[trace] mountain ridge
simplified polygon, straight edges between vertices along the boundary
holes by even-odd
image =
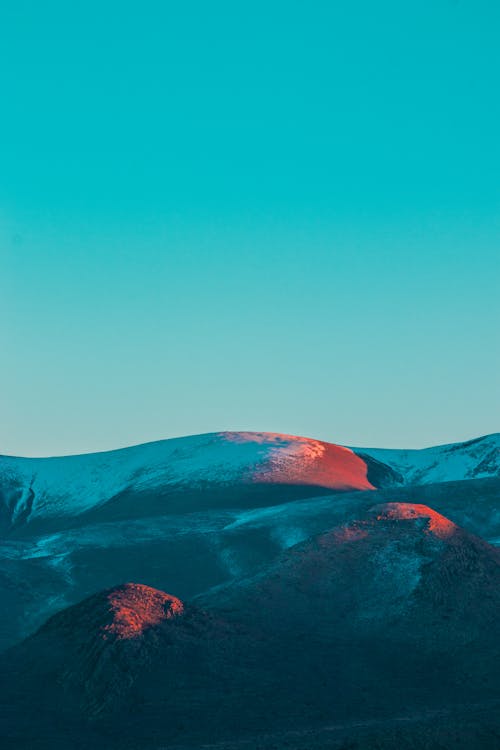
[[[257,498],[263,486],[276,487],[275,498],[289,497],[291,487],[298,487],[296,497],[339,492],[500,476],[500,432],[461,443],[411,450],[351,448],[308,438],[272,433],[242,432],[223,432],[169,439],[111,451],[50,458],[21,458],[0,456],[0,524],[7,528],[26,528],[33,524],[56,527],[64,523],[71,525],[71,519],[87,514],[101,513],[105,505],[119,517],[137,514],[129,494],[165,496],[164,502],[153,510],[154,515],[176,505],[175,493],[185,494],[179,508],[183,512],[189,509],[185,501],[187,487],[195,493],[210,491],[220,494],[216,501],[219,507],[230,507],[231,489],[236,486],[247,494],[249,506],[262,504]],[[192,509],[198,509],[200,502],[193,500]]]

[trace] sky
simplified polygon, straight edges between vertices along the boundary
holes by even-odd
[[[418,2],[209,2],[32,2],[5,0],[0,11],[0,350],[0,454],[53,455],[109,449],[169,437],[229,429],[283,431],[358,446],[417,447],[466,439],[500,430],[500,96],[500,6],[496,0],[422,0]]]

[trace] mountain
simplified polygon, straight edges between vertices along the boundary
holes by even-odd
[[[416,450],[366,449],[353,449],[357,455],[362,455],[366,459],[376,460],[393,470],[403,485],[417,485],[474,479],[482,479],[500,476],[500,434],[498,433],[463,442]]]
[[[500,476],[500,434],[493,435],[462,443],[421,450],[352,449],[313,439],[272,433],[240,432],[224,432],[161,441],[109,452],[50,458],[32,458],[0,457],[0,528],[17,536],[45,531],[55,531],[95,520],[99,522],[172,513],[182,513],[226,507],[259,507],[300,497],[329,493]]]
[[[372,507],[355,519],[291,547],[250,577],[237,579],[186,602],[142,584],[126,584],[98,593],[55,615],[31,637],[7,651],[0,661],[1,674],[10,676],[1,694],[5,747],[64,748],[76,738],[81,747],[150,749],[162,747],[281,748],[454,748],[464,737],[470,750],[494,750],[500,737],[498,706],[500,702],[499,648],[500,552],[425,505],[386,503]]]
[[[128,747],[131,732],[153,747],[157,736],[168,742],[172,733],[181,733],[186,716],[193,722],[201,701],[206,712],[205,726],[218,710],[212,687],[221,670],[228,676],[240,674],[238,664],[232,662],[233,640],[237,641],[237,630],[226,624],[218,617],[185,604],[176,597],[142,584],[128,583],[96,594],[83,601],[56,614],[31,637],[6,652],[1,659],[2,674],[9,677],[0,682],[0,744],[4,747],[57,748],[70,746],[80,747]]]
[[[336,640],[344,630],[347,638],[352,638],[356,629],[366,630],[373,639],[379,620],[383,625],[385,639],[391,626],[390,639],[394,641],[397,631],[403,640],[429,639],[428,628],[408,631],[405,624],[407,618],[433,623],[443,619],[434,638],[444,639],[449,647],[455,632],[460,639],[467,630],[467,640],[480,637],[496,623],[500,602],[500,550],[466,531],[428,506],[408,503],[386,503],[372,506],[360,517],[287,549],[278,559],[254,576],[242,577],[195,598],[202,607],[208,602],[225,613],[237,612],[240,619],[244,616],[276,631],[311,630],[311,623],[327,621],[334,629]]]
[[[0,650],[29,635],[52,614],[95,593],[128,580],[146,582],[160,590],[175,591],[183,599],[189,599],[238,578],[247,577],[277,560],[284,550],[327,529],[355,519],[375,503],[400,502],[425,503],[472,532],[494,542],[500,539],[498,434],[463,443],[418,451],[351,449],[306,438],[264,433],[216,433],[165,441],[104,453],[46,459],[0,458],[0,596],[8,616],[0,619]]]
[[[238,490],[237,507],[253,507],[267,503],[271,495],[275,501],[290,499],[290,492],[302,497],[323,492],[374,489],[367,477],[368,463],[348,448],[312,439],[269,433],[237,433],[225,432],[161,441],[115,451],[75,456],[38,459],[2,457],[0,461],[2,523],[5,530],[17,534],[30,533],[32,529],[53,531],[91,520],[105,521],[179,512],[183,513],[219,507],[232,507]]]

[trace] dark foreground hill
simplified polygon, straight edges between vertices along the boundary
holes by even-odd
[[[500,746],[497,704],[500,698],[499,653],[500,569],[498,551],[424,505],[392,503],[374,507],[356,521],[345,523],[291,548],[254,575],[215,589],[190,604],[141,584],[128,584],[97,594],[53,616],[36,634],[8,651],[1,662],[2,746],[15,748],[142,748],[213,747],[227,748],[374,748],[465,748],[491,750]]]

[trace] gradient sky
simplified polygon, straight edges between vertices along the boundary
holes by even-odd
[[[301,434],[353,445],[413,447],[463,439],[499,430],[500,216],[500,4],[495,0],[426,0],[419,2],[189,2],[29,2],[6,0],[0,12],[0,258],[0,453],[44,455],[100,450],[172,436],[227,429],[268,430]]]

